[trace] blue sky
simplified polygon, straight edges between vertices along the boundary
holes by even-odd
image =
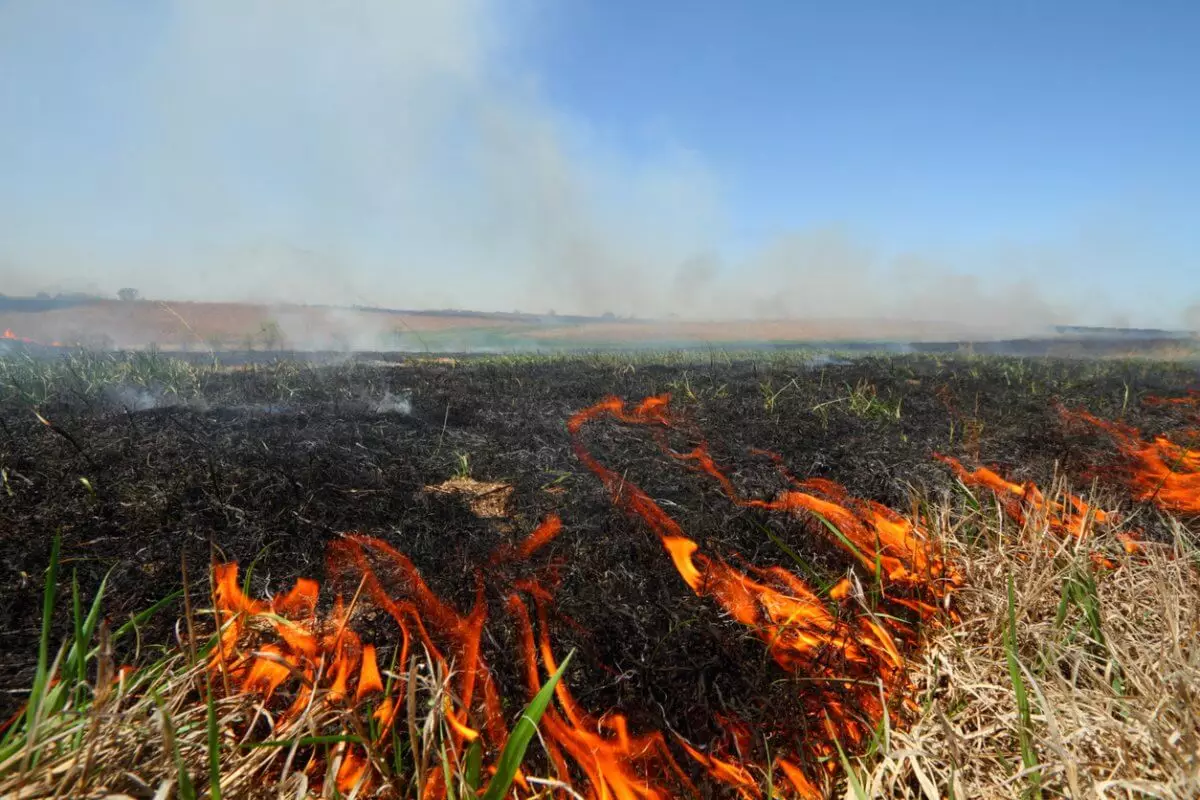
[[[248,3],[10,2],[0,6],[0,271],[8,291],[137,285],[153,296],[306,300],[724,316],[899,315],[1200,326],[1200,108],[1193,83],[1200,70],[1200,5],[1184,2],[685,2],[550,0],[327,3]]]
[[[574,2],[559,16],[559,30],[539,41],[535,56],[551,99],[591,122],[606,137],[636,151],[658,136],[676,139],[722,168],[741,235],[749,239],[783,231],[802,220],[833,217],[859,222],[898,242],[1054,236],[1073,218],[1101,217],[1121,207],[1158,204],[1179,224],[1198,209],[1200,104],[1194,101],[1200,9],[1195,3],[1065,2],[770,2],[736,3],[702,0],[686,3]]]

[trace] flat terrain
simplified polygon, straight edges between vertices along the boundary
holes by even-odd
[[[1170,541],[1171,527],[1154,507],[1136,503],[1113,480],[1113,441],[1065,419],[1060,409],[1084,410],[1152,434],[1191,426],[1191,405],[1143,403],[1148,396],[1183,396],[1200,376],[1194,363],[919,356],[867,356],[846,360],[800,354],[745,358],[723,355],[435,358],[326,366],[287,362],[214,369],[156,355],[79,355],[56,360],[0,362],[0,470],[0,689],[4,716],[19,707],[32,680],[41,624],[41,583],[54,534],[61,533],[60,596],[77,580],[86,598],[109,576],[105,613],[114,626],[182,587],[182,561],[191,567],[193,607],[211,606],[207,570],[213,560],[253,565],[249,594],[261,598],[287,591],[297,577],[311,577],[349,597],[356,590],[326,570],[326,549],[348,531],[376,537],[405,555],[448,607],[466,615],[480,586],[489,612],[481,647],[510,715],[526,699],[518,620],[504,611],[511,587],[534,580],[554,596],[548,628],[556,653],[576,650],[568,680],[580,705],[594,716],[619,711],[634,730],[668,731],[696,743],[730,742],[727,719],[770,734],[777,748],[805,741],[813,709],[746,628],[684,582],[644,520],[620,506],[575,449],[578,444],[623,483],[640,487],[699,547],[752,576],[782,566],[824,593],[856,563],[815,518],[735,504],[719,483],[679,457],[704,442],[739,496],[769,500],[789,485],[767,451],[796,479],[830,479],[854,496],[908,513],[963,502],[964,490],[935,452],[994,467],[1011,479],[1049,486],[1057,476],[1112,498],[1149,540]],[[599,420],[571,437],[566,421],[609,395],[631,400],[666,394],[676,423],[663,431]],[[180,610],[174,603],[118,652],[119,659],[137,663],[174,642]],[[387,664],[401,643],[391,618],[363,601],[354,627]],[[562,518],[562,532],[532,556],[496,564],[493,553],[511,551],[552,514]],[[924,619],[900,609],[904,629],[920,633]],[[69,634],[67,617],[57,617],[54,639]],[[916,635],[899,643],[906,653],[916,646]]]
[[[1049,330],[1005,330],[932,321],[845,319],[736,320],[728,321],[643,320],[528,313],[486,313],[463,311],[419,311],[241,303],[224,303],[0,298],[0,331],[39,344],[85,345],[94,348],[183,350],[201,352],[237,349],[265,352],[310,351],[505,352],[543,350],[715,347],[722,348],[790,346],[800,343],[835,343],[865,347],[921,345],[953,350],[959,342],[996,343],[984,346],[985,351],[1037,355],[1131,354],[1153,352],[1167,358],[1196,352],[1196,339],[1164,331],[1076,330],[1055,333]]]
[[[777,452],[796,476],[838,480],[853,494],[904,510],[912,492],[946,493],[954,481],[933,451],[999,466],[1015,480],[1049,481],[1057,470],[1082,485],[1113,449],[1103,438],[1070,430],[1054,411],[1056,402],[1128,421],[1152,433],[1179,423],[1181,409],[1141,406],[1141,396],[1177,392],[1196,382],[1196,368],[1180,364],[866,357],[850,363],[811,363],[799,358],[667,364],[617,358],[433,360],[396,365],[313,368],[295,364],[223,372],[161,369],[148,360],[117,387],[91,390],[66,371],[49,399],[12,371],[0,411],[0,458],[7,494],[0,503],[0,610],[4,689],[26,686],[39,631],[38,584],[54,531],[62,531],[65,562],[87,590],[110,570],[110,613],[119,619],[180,587],[180,554],[201,574],[213,547],[244,564],[256,561],[255,591],[280,591],[296,576],[322,577],[325,544],[345,530],[379,535],[408,555],[439,594],[466,609],[473,591],[469,575],[498,544],[525,536],[547,513],[561,514],[566,531],[547,551],[564,562],[558,608],[588,635],[562,630],[563,646],[580,646],[579,668],[590,673],[588,703],[650,715],[660,702],[675,725],[685,725],[693,693],[663,693],[661,687],[700,681],[705,693],[747,694],[746,681],[769,680],[745,664],[754,650],[731,653],[714,631],[716,617],[680,630],[678,622],[696,615],[695,603],[640,522],[614,508],[602,486],[573,455],[565,424],[572,413],[612,394],[635,400],[665,392],[746,494],[768,497],[781,486],[770,461],[750,454],[753,447]],[[761,566],[788,562],[759,526],[772,525],[789,544],[832,576],[845,567],[844,557],[796,521],[732,506],[708,479],[672,464],[648,436],[603,425],[590,434],[597,454],[664,504],[693,539]],[[503,516],[480,517],[464,495],[426,491],[457,474],[512,486]],[[143,643],[161,642],[167,629],[147,629]]]

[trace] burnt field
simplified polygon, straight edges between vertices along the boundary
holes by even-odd
[[[224,370],[195,367],[154,357],[7,367],[0,411],[0,685],[4,717],[18,709],[33,678],[41,625],[41,583],[55,532],[61,533],[60,590],[68,597],[73,576],[87,598],[107,574],[106,615],[115,625],[182,588],[182,561],[190,568],[192,605],[211,608],[209,564],[239,562],[253,598],[284,593],[305,576],[350,598],[357,588],[326,561],[329,546],[351,531],[382,541],[408,558],[432,593],[457,614],[487,608],[480,648],[509,719],[529,697],[521,644],[526,624],[509,599],[515,587],[537,585],[538,624],[559,657],[576,651],[564,680],[586,715],[621,714],[633,732],[665,731],[714,754],[759,746],[739,741],[738,730],[766,731],[773,748],[790,754],[813,723],[807,700],[755,636],[680,575],[663,547],[671,537],[618,499],[625,486],[638,487],[704,552],[750,574],[783,567],[823,593],[854,569],[856,559],[812,518],[729,498],[775,498],[795,480],[828,479],[857,497],[911,515],[934,503],[962,503],[963,488],[936,452],[1046,487],[1058,475],[1079,489],[1111,491],[1148,541],[1168,535],[1159,509],[1131,499],[1112,478],[1117,456],[1111,436],[1063,416],[1062,407],[1133,426],[1148,435],[1188,427],[1194,408],[1143,400],[1184,395],[1200,376],[1194,364],[933,356],[857,357],[849,361],[793,355],[743,359],[722,356],[429,359],[386,365],[311,366],[294,362]],[[611,395],[630,401],[670,394],[670,422],[597,418],[570,434],[567,420]],[[173,603],[123,644],[118,658],[133,662],[177,644],[182,604]],[[381,603],[362,600],[352,626],[386,665],[401,645],[399,630]],[[912,647],[929,617],[904,608],[901,648]],[[702,443],[731,486],[683,458]],[[557,515],[563,529],[525,550],[521,545],[540,523]],[[581,459],[581,451],[616,476],[617,488]],[[53,640],[69,635],[69,618],[58,617]]]

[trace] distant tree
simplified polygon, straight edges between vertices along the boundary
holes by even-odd
[[[260,326],[260,337],[267,350],[275,350],[279,348],[282,343],[284,338],[282,330],[279,325],[275,320],[267,320]]]
[[[607,320],[612,320],[616,319],[616,315],[610,311],[605,311],[601,316],[602,319]]]
[[[140,292],[136,289],[132,288],[123,288],[118,291],[118,296],[121,301],[130,302],[138,300],[140,296]]]

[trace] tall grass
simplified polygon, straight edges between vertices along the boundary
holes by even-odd
[[[1200,628],[1200,551],[1196,527],[1169,520],[1170,541],[1147,544],[1143,553],[1127,556],[1116,541],[1099,533],[1084,543],[1060,540],[1036,517],[1017,531],[987,502],[957,500],[930,515],[935,533],[961,555],[967,584],[956,597],[962,622],[935,632],[912,673],[920,713],[891,732],[891,748],[857,762],[870,773],[864,783],[868,795],[907,798],[1147,797],[1200,798]],[[1098,548],[1117,564],[1114,569],[1097,565],[1091,556]]]
[[[1135,797],[1194,798],[1200,794],[1200,560],[1195,529],[1170,522],[1171,538],[1132,556],[1101,532],[1085,543],[1059,540],[1035,517],[1017,531],[992,506],[961,489],[961,495],[927,507],[928,526],[950,552],[959,553],[967,582],[955,598],[961,621],[928,631],[928,646],[911,662],[912,711],[895,710],[864,752],[837,749],[844,790],[851,797]],[[508,797],[522,763],[532,770],[542,763],[535,730],[570,656],[520,716],[490,775],[478,746],[457,753],[448,747],[440,711],[447,677],[416,661],[386,669],[389,697],[397,680],[408,680],[407,704],[386,743],[373,750],[377,730],[362,709],[317,706],[282,739],[232,737],[262,710],[253,696],[218,696],[209,684],[205,657],[214,639],[125,673],[113,661],[113,647],[149,616],[173,608],[179,597],[169,596],[113,631],[104,621],[105,583],[87,603],[72,579],[69,598],[60,596],[62,562],[56,537],[46,575],[36,671],[26,708],[6,724],[0,739],[0,797],[83,797],[122,792],[143,796],[214,797],[315,796],[319,779],[299,768],[305,752],[319,754],[333,770],[345,747],[366,746],[376,771],[378,797],[416,798],[432,770],[444,772],[451,797]],[[51,640],[56,613],[69,614],[68,635],[56,648]],[[1114,568],[1096,566],[1091,556],[1099,548],[1117,563]]]
[[[132,672],[116,669],[112,646],[151,616],[179,600],[179,593],[169,595],[111,633],[102,616],[106,580],[102,583],[85,611],[76,581],[72,580],[71,633],[51,660],[51,639],[58,598],[61,540],[55,536],[43,590],[43,616],[35,675],[26,707],[5,725],[0,743],[0,796],[25,798],[105,796],[118,791],[191,800],[202,798],[275,796],[286,788],[307,797],[307,775],[288,769],[298,748],[342,747],[352,743],[370,748],[376,737],[352,734],[311,735],[322,730],[376,731],[369,713],[364,726],[357,709],[326,709],[285,739],[231,743],[230,732],[261,712],[252,696],[216,697],[205,658],[217,641],[214,634],[197,651],[175,653]],[[508,794],[555,689],[573,656],[570,652],[520,716],[485,786],[479,742],[465,753],[464,763],[451,770],[445,746],[436,739],[447,731],[434,695],[445,687],[445,677],[426,667],[425,692],[417,688],[422,679],[415,660],[409,671],[408,713],[411,724],[422,709],[424,737],[412,732],[407,744],[413,767],[438,751],[452,797],[479,794],[486,800],[498,800]],[[405,772],[400,736],[392,734],[394,772],[384,775],[383,797],[416,797],[423,785],[422,773]],[[331,761],[323,796],[330,796],[339,750]],[[289,753],[281,777],[276,764],[280,752]],[[389,670],[389,692],[396,676]]]

